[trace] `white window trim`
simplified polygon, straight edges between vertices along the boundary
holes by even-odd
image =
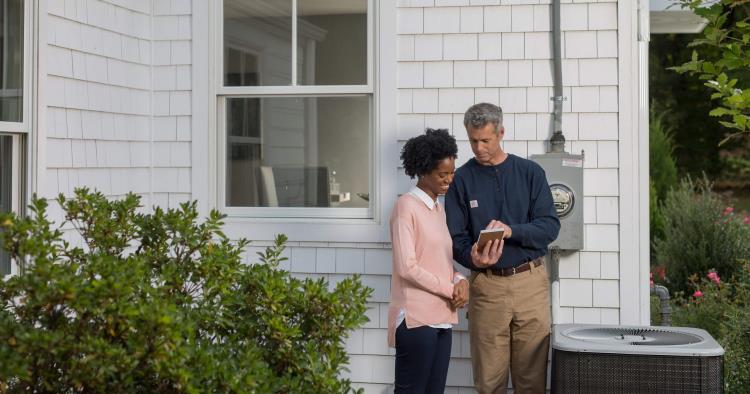
[[[214,79],[216,85],[218,140],[217,180],[219,209],[233,217],[260,218],[349,218],[353,219],[372,218],[374,214],[372,204],[366,208],[345,208],[285,207],[281,208],[271,207],[239,207],[226,205],[226,175],[227,171],[226,148],[227,139],[225,134],[226,108],[226,99],[246,97],[274,98],[289,97],[360,96],[371,96],[375,100],[373,85],[373,71],[375,60],[373,56],[374,14],[374,0],[367,0],[367,51],[368,61],[366,85],[340,85],[336,86],[306,85],[297,85],[297,23],[293,23],[291,48],[293,48],[291,66],[293,86],[224,86],[224,34],[223,1],[215,1],[215,9],[218,33],[214,40],[216,50],[215,54],[216,64]],[[376,184],[372,181],[375,175],[375,169],[371,167],[367,169],[370,182],[369,188],[371,195],[377,196]],[[298,20],[297,9],[298,0],[292,0],[292,20]],[[371,146],[374,141],[371,136],[375,126],[371,116],[368,123]],[[371,115],[375,110],[375,106],[371,104],[369,111]]]
[[[0,121],[0,133],[13,136],[13,156],[12,195],[11,208],[17,213],[22,214],[32,190],[31,186],[30,167],[32,163],[32,152],[29,148],[31,144],[30,138],[35,121],[35,113],[32,109],[34,102],[35,92],[33,91],[36,72],[34,60],[34,53],[37,48],[35,29],[37,25],[34,17],[37,13],[37,2],[30,0],[24,0],[23,53],[23,75],[22,122],[14,122]]]
[[[293,241],[306,242],[387,242],[389,238],[388,217],[397,195],[397,169],[395,164],[398,157],[397,135],[396,38],[396,0],[369,0],[369,21],[372,27],[368,40],[368,56],[372,59],[368,71],[368,82],[373,96],[371,144],[371,180],[372,212],[369,218],[302,217],[301,213],[293,217],[280,218],[243,216],[234,211],[225,220],[225,233],[232,238],[244,237],[253,240],[272,240],[276,234],[284,233]],[[222,34],[217,6],[211,2],[195,2],[193,12],[193,114],[192,118],[193,144],[192,198],[197,200],[200,211],[205,214],[211,209],[221,209],[219,190],[219,149],[223,148],[219,140],[218,118],[219,102],[216,98],[220,90],[229,94],[239,93],[219,85],[217,77],[221,72],[215,59],[222,48],[218,48],[217,35]],[[324,86],[314,94],[339,94],[342,87]],[[282,89],[284,87],[252,87],[245,93],[258,94],[267,88]],[[288,95],[300,96],[300,90],[296,89]],[[280,90],[271,93],[282,95],[288,93]]]
[[[23,46],[23,77],[22,122],[14,122],[0,121],[0,132],[9,133],[13,133],[30,134],[31,127],[32,123],[31,119],[32,115],[32,82],[34,74],[32,51],[34,47],[33,22],[34,8],[35,2],[32,0],[24,0],[24,7]]]
[[[11,198],[10,209],[20,215],[24,215],[33,191],[35,160],[34,150],[31,146],[37,146],[32,140],[33,130],[37,123],[36,118],[37,112],[31,110],[36,102],[37,92],[35,91],[37,78],[36,53],[39,47],[37,38],[36,29],[39,24],[37,19],[39,3],[32,0],[24,0],[23,50],[23,75],[22,122],[10,122],[0,121],[0,134],[12,136],[12,145]],[[11,261],[11,276],[20,273],[20,268],[16,261]]]
[[[630,2],[618,3],[618,13],[619,133],[619,175],[620,205],[619,246],[620,324],[640,325],[649,323],[650,300],[649,302],[649,237],[648,124],[648,41],[649,37],[648,14],[648,2],[644,0]],[[622,300],[636,300],[633,302],[626,302]]]

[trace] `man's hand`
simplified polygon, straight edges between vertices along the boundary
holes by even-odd
[[[506,224],[499,220],[491,220],[491,221],[486,228],[489,229],[502,228],[504,229],[503,238],[506,239],[510,238],[512,234],[512,230],[510,226]]]
[[[454,285],[454,289],[452,297],[451,304],[452,308],[456,309],[461,308],[467,304],[469,296],[469,287],[467,279],[462,279]]]
[[[502,254],[502,250],[504,246],[504,240],[493,240],[486,243],[481,253],[478,250],[478,244],[474,243],[471,250],[471,257],[474,265],[479,268],[487,268],[496,263]]]
[[[509,236],[508,231],[510,231],[510,227],[497,220],[492,220],[486,228],[487,229],[504,228],[506,229],[502,240],[493,240],[486,243],[482,251],[478,251],[478,244],[475,242],[471,250],[472,263],[479,268],[486,268],[496,263],[502,254],[502,252],[504,245],[504,239]]]

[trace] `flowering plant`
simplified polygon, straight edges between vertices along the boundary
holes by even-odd
[[[691,288],[690,277],[697,272],[703,275],[710,269],[715,270],[716,274],[726,278],[731,277],[740,266],[737,261],[750,255],[750,225],[744,224],[744,217],[733,207],[728,205],[716,194],[711,191],[711,184],[706,178],[695,180],[686,177],[678,187],[668,192],[662,210],[664,221],[664,237],[655,241],[656,260],[667,272],[664,282],[668,284],[671,292],[680,291],[691,294],[696,290],[705,290]]]

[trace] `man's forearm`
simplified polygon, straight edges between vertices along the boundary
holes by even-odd
[[[525,247],[544,248],[556,239],[560,228],[559,222],[554,218],[539,218],[529,223],[512,225],[512,239],[518,242]]]

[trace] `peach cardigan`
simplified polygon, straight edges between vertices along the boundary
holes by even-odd
[[[393,251],[391,289],[391,300],[388,313],[388,345],[395,347],[395,334],[399,313],[403,310],[406,314],[406,324],[408,328],[446,323],[456,324],[458,320],[457,313],[450,306],[454,285],[454,275],[452,255],[452,241],[447,227],[444,208],[436,202],[432,210],[416,195],[408,193],[399,197],[394,207],[390,220],[392,247]]]

